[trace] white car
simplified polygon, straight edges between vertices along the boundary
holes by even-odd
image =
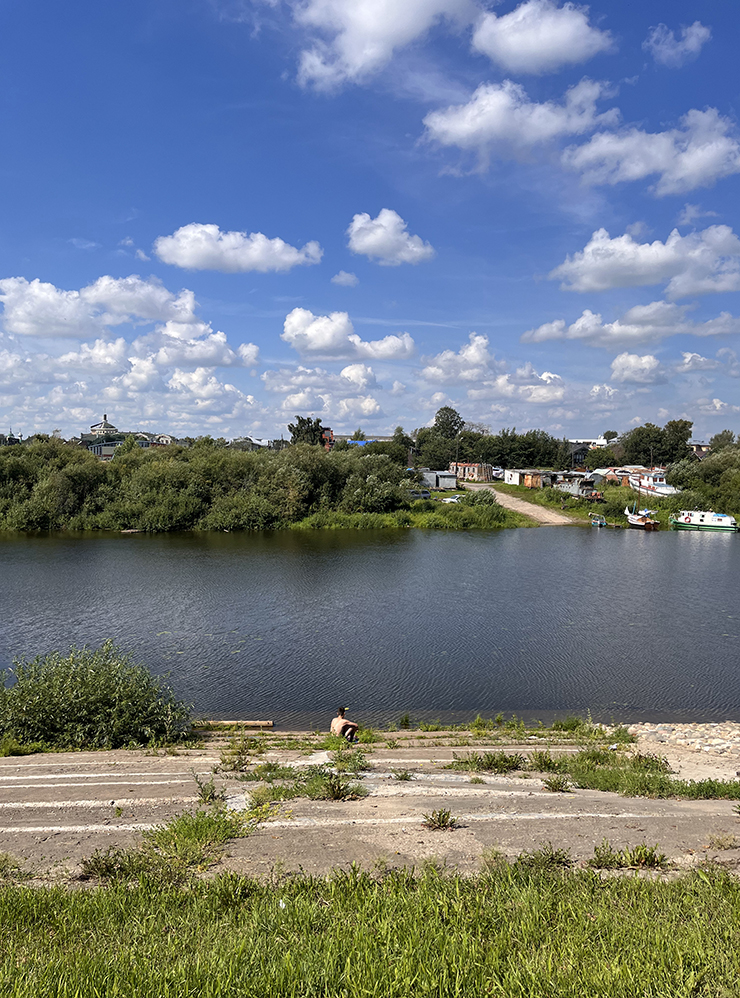
[[[454,496],[441,498],[441,502],[449,504],[452,503],[459,503],[462,496],[456,495]]]

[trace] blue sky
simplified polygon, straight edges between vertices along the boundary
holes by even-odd
[[[424,426],[440,406],[451,404],[469,421],[576,437],[681,417],[694,420],[696,438],[740,425],[740,168],[738,12],[732,0],[578,4],[541,0],[127,0],[126,4],[0,0],[4,56],[0,89],[2,210],[0,217],[0,430],[79,433],[106,413],[118,427],[221,436],[280,436],[296,414],[312,414],[341,433],[361,425],[368,435]]]

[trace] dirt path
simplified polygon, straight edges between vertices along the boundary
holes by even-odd
[[[500,505],[511,510],[525,515],[543,525],[570,525],[580,522],[566,515],[511,495],[487,485],[468,484],[467,488],[474,490],[487,489],[493,491]]]
[[[567,794],[549,794],[538,775],[482,777],[483,782],[471,785],[470,774],[444,768],[461,750],[459,734],[396,732],[387,742],[365,747],[372,769],[362,777],[370,795],[355,801],[290,800],[279,817],[247,838],[232,842],[221,867],[262,876],[277,868],[321,874],[356,861],[363,866],[418,867],[427,861],[447,864],[468,872],[479,870],[486,850],[498,849],[510,858],[547,842],[570,851],[575,860],[586,860],[604,837],[616,848],[656,842],[678,866],[691,866],[707,857],[713,837],[724,837],[728,844],[718,858],[731,864],[740,860],[740,821],[731,800],[651,800],[581,789]],[[52,754],[0,759],[0,850],[19,858],[45,879],[77,877],[82,859],[99,849],[135,844],[142,831],[200,805],[194,773],[207,780],[219,764],[221,741],[212,737],[202,747],[159,756],[139,751]],[[735,777],[740,751],[709,747],[706,738],[700,751],[662,740],[658,744],[681,776]],[[259,758],[298,766],[329,761],[327,753],[275,747]],[[231,773],[215,773],[216,784],[226,792],[228,807],[245,809],[254,783],[239,782]],[[423,826],[425,813],[448,808],[461,822],[454,832],[431,831]],[[526,752],[540,741],[532,739],[511,747],[498,742],[491,748]],[[413,778],[399,782],[393,771],[410,770]],[[654,734],[646,732],[645,747],[655,750]],[[575,751],[575,746],[559,746],[554,753]]]

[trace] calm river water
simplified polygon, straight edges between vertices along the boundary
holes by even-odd
[[[740,720],[740,536],[559,527],[463,533],[425,531],[167,535],[0,536],[0,665],[9,665],[13,657],[111,638],[158,671],[169,671],[173,687],[204,716],[270,718],[280,725],[325,726],[339,702],[368,723],[386,723],[409,711],[414,718],[464,719],[479,711],[487,716],[501,710],[550,719],[554,713],[591,710],[596,718]]]

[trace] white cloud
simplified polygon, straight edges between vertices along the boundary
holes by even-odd
[[[82,338],[98,334],[107,327],[130,322],[153,321],[174,321],[187,324],[197,322],[194,312],[196,304],[192,290],[182,290],[178,296],[169,291],[155,278],[143,280],[135,274],[121,279],[104,276],[79,291],[64,291],[49,283],[17,277],[0,280],[0,299],[4,305],[3,325],[7,332],[25,336],[62,337]]]
[[[677,224],[680,226],[692,226],[697,219],[704,217],[716,217],[717,213],[710,210],[702,210],[700,205],[686,203],[678,218]]]
[[[171,236],[160,236],[154,242],[154,252],[163,262],[192,270],[214,270],[226,273],[238,273],[252,271],[265,272],[285,272],[298,265],[314,265],[320,262],[323,252],[317,241],[309,241],[300,250],[278,238],[270,239],[262,233],[249,233],[238,231],[222,232],[216,224],[190,223],[178,229]]]
[[[467,103],[431,112],[424,119],[428,138],[446,146],[455,146],[465,150],[477,150],[483,159],[491,155],[501,158],[519,157],[538,145],[552,142],[564,136],[581,134],[591,131],[597,126],[616,123],[619,112],[614,109],[597,115],[596,102],[608,92],[604,84],[585,79],[567,91],[562,102],[549,101],[542,103],[532,102],[522,86],[509,80],[498,83],[485,83],[480,85]]]
[[[359,280],[355,274],[341,270],[330,279],[332,283],[340,286],[349,287],[354,287],[359,284]]]
[[[125,339],[121,337],[111,341],[98,339],[91,343],[82,343],[78,351],[70,351],[52,360],[53,364],[63,368],[85,371],[89,374],[117,374],[124,371],[128,366],[128,355],[130,348]]]
[[[720,362],[710,358],[706,358],[699,354],[694,352],[682,352],[682,359],[681,363],[676,365],[675,369],[676,373],[691,373],[700,371],[715,370],[720,366]]]
[[[570,147],[564,151],[562,159],[565,166],[580,173],[587,184],[614,184],[639,180],[655,175],[659,178],[651,189],[656,196],[685,193],[698,187],[712,186],[718,179],[740,172],[740,148],[733,123],[720,115],[714,107],[701,111],[692,109],[681,118],[681,127],[657,133],[648,133],[636,128],[626,128],[616,132],[599,132],[583,145]]]
[[[669,280],[664,292],[671,299],[708,293],[740,290],[740,240],[729,226],[713,225],[699,233],[694,232],[682,237],[675,228],[665,242],[640,243],[627,234],[612,239],[606,229],[596,230],[583,250],[574,254],[549,274],[550,279],[562,279],[562,289],[586,292],[614,288],[657,284]]]
[[[312,85],[318,89],[329,90],[347,82],[359,82],[381,69],[397,51],[424,35],[436,24],[444,20],[460,25],[469,24],[477,13],[477,5],[471,0],[352,0],[294,0],[291,4],[297,24],[319,34],[311,46],[301,52],[298,77],[301,85]]]
[[[341,377],[345,378],[359,389],[363,389],[369,387],[374,387],[376,383],[375,375],[371,367],[363,363],[357,363],[346,366],[340,373]]]
[[[653,342],[678,334],[690,334],[699,336],[726,335],[740,332],[740,320],[725,312],[713,319],[698,323],[687,318],[686,313],[691,306],[682,306],[662,301],[656,301],[646,305],[635,306],[613,322],[604,322],[601,314],[586,309],[578,319],[569,326],[561,318],[527,331],[521,337],[521,342],[532,343],[562,340],[574,340],[608,348],[626,345]]]
[[[505,70],[514,73],[529,73],[538,74],[552,72],[564,66],[585,62],[600,52],[609,50],[613,44],[610,34],[592,27],[588,19],[588,7],[579,7],[572,3],[566,3],[560,8],[551,0],[527,0],[508,14],[497,16],[491,12],[484,14],[473,35],[473,48],[485,54]]]
[[[656,357],[652,355],[639,356],[625,352],[617,356],[612,363],[611,367],[612,375],[612,380],[620,383],[655,384],[665,380],[660,363]]]
[[[363,417],[367,418],[381,414],[381,408],[376,399],[371,396],[356,396],[354,397],[346,398],[339,401],[336,407],[337,413],[340,419],[351,417]]]
[[[418,235],[410,235],[407,230],[407,223],[393,210],[385,208],[381,210],[375,220],[367,213],[355,214],[347,230],[349,248],[353,253],[366,256],[384,266],[395,266],[406,263],[415,265],[430,259],[436,254],[431,244],[422,240]]]
[[[682,27],[680,40],[676,38],[675,33],[662,23],[650,29],[647,39],[643,43],[643,50],[651,52],[656,63],[673,68],[678,68],[697,57],[705,43],[711,39],[711,28],[702,25],[698,20],[691,25]]]
[[[489,341],[487,336],[474,333],[469,333],[469,342],[461,347],[459,351],[445,350],[430,359],[422,371],[422,377],[429,382],[454,383],[479,382],[502,370],[503,366],[488,349]]]
[[[363,341],[356,332],[347,312],[337,312],[318,316],[303,308],[295,308],[286,317],[281,338],[301,354],[323,356],[385,360],[408,358],[413,355],[415,346],[412,337],[407,333],[389,335],[379,340]]]
[[[701,414],[712,415],[740,412],[740,406],[730,404],[718,398],[709,399],[707,398],[697,399],[697,405]]]

